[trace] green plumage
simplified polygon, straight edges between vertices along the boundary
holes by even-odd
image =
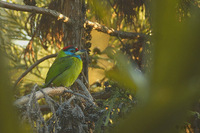
[[[82,69],[82,61],[81,59],[76,57],[72,55],[67,55],[62,49],[58,54],[58,55],[54,62],[50,68],[47,74],[47,76],[45,82],[45,86],[48,86],[53,83],[53,86],[63,86],[67,87],[72,85],[78,77]],[[78,56],[80,57],[79,54]]]

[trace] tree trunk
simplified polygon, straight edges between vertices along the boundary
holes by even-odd
[[[85,44],[83,37],[84,39],[84,27],[85,11],[84,6],[85,8],[85,0],[62,0],[62,6],[61,4],[62,12],[63,14],[67,16],[73,20],[73,24],[71,25],[70,25],[63,23],[64,35],[63,41],[65,46],[72,45],[77,47],[80,49],[84,49],[84,42]],[[82,59],[83,59],[83,76],[82,80],[87,87],[89,87],[88,78],[88,53],[86,53]]]
[[[63,23],[64,27],[64,36],[63,41],[64,39],[64,44],[65,46],[72,45],[76,46],[80,48],[83,44],[82,40],[83,34],[84,28],[83,30],[83,25],[84,21],[83,20],[85,15],[82,11],[82,1],[84,0],[63,0],[63,4],[61,5],[63,9],[63,14],[67,16],[73,20],[73,24],[72,25],[68,25]]]

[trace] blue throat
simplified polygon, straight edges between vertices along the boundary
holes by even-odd
[[[81,59],[80,55],[77,55],[68,51],[64,51],[65,54],[68,55],[75,57],[76,57],[81,60]]]

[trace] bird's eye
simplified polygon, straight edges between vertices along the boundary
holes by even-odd
[[[70,52],[74,53],[76,51],[74,50],[70,50]]]

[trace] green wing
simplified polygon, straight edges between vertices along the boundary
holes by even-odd
[[[73,59],[72,56],[66,56],[64,57],[56,58],[56,59],[50,68],[47,74],[47,76],[45,82],[45,87],[50,85],[55,79],[65,71],[71,67],[73,63]]]

